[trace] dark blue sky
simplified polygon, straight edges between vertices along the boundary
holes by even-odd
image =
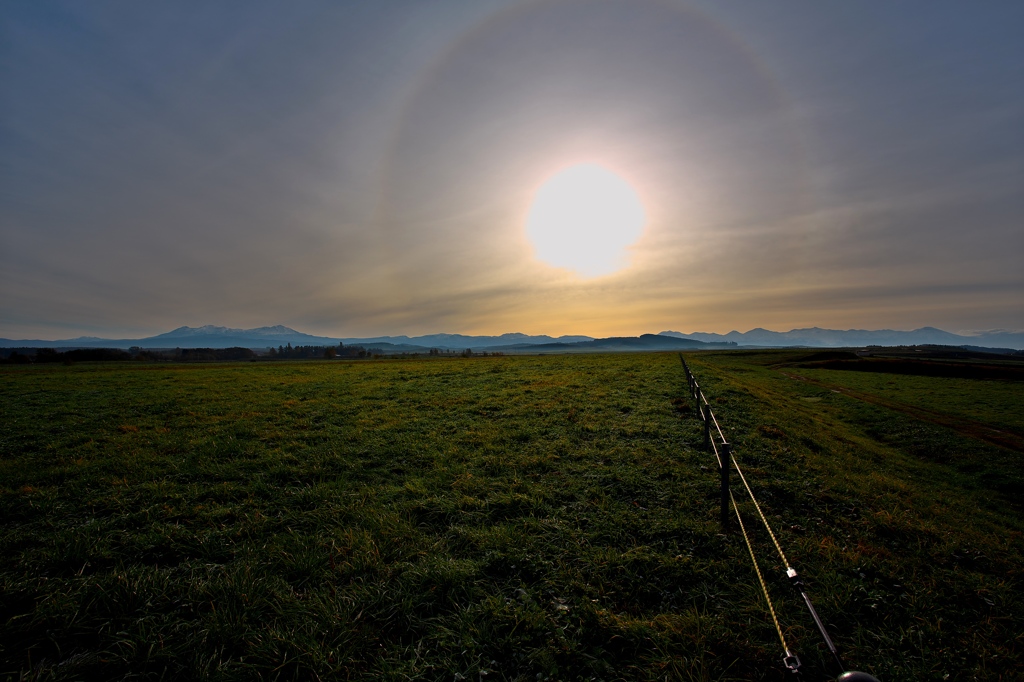
[[[64,338],[81,334],[143,336],[186,324],[249,327],[281,323],[314,333],[350,336],[428,332],[633,334],[669,329],[696,331],[813,326],[904,329],[930,325],[958,331],[1024,326],[1024,3],[777,3],[569,0],[518,2],[5,2],[0,23],[0,337]],[[524,226],[532,195],[551,172],[577,162],[598,162],[628,180],[642,200],[649,220],[623,271],[589,281],[536,260]]]

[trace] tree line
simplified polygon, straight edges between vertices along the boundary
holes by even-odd
[[[268,359],[304,359],[323,358],[327,359],[340,358],[362,358],[379,356],[384,353],[380,349],[372,348],[368,349],[361,346],[345,346],[341,342],[336,346],[293,346],[289,344],[275,348],[269,348],[266,354],[260,357]]]
[[[214,348],[143,349],[135,346],[128,350],[105,348],[70,349],[62,351],[52,348],[0,348],[0,364],[32,364],[88,362],[146,361],[157,362],[204,362],[253,360],[361,358],[382,356],[381,349],[369,349],[359,346],[292,346],[288,344],[260,352],[244,347]]]

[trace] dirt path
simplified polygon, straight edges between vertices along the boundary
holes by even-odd
[[[843,386],[809,378],[792,372],[779,370],[784,376],[826,388],[844,395],[906,414],[915,418],[950,428],[964,435],[1019,452],[1024,452],[1024,435],[1004,429],[997,429],[989,425],[959,416],[927,409],[889,400],[875,395],[847,388]]]

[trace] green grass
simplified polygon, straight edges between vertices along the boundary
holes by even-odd
[[[781,651],[740,535],[719,533],[714,458],[701,450],[701,426],[686,398],[685,376],[675,354],[200,365],[97,365],[0,367],[0,676],[45,679],[187,678],[198,679],[782,679]],[[716,353],[689,356],[790,558],[848,661],[885,679],[1012,679],[1022,668],[1021,513],[1002,475],[1021,455],[783,375],[772,367],[783,355]],[[770,544],[742,503],[787,637],[813,679],[825,676],[828,661],[801,603],[785,584]],[[988,381],[949,389],[987,395],[993,406],[971,417],[1011,427],[1022,395],[1016,384],[984,392]],[[937,407],[950,380],[898,376],[931,383]]]
[[[1024,433],[1024,411],[1020,402],[1023,393],[1020,382],[1000,381],[984,381],[954,378],[939,378],[876,373],[827,370],[799,369],[802,375],[877,395],[886,399],[939,412],[980,421],[997,428],[1004,428]]]

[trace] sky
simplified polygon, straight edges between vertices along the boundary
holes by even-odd
[[[671,0],[487,0],[165,3],[0,0],[0,338],[141,337],[204,323],[244,328],[283,324],[308,333],[344,337],[432,333],[637,335],[665,330],[719,332],[810,327],[1024,331],[1024,2],[714,2]],[[593,276],[543,261],[527,227],[532,205],[547,180],[580,163],[601,168],[625,182],[643,207],[643,227],[617,255],[621,269]],[[598,231],[575,232],[582,246],[600,239]]]

